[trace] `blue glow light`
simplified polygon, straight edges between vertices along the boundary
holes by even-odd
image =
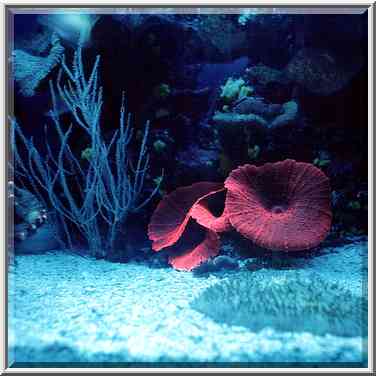
[[[90,33],[93,26],[99,17],[97,15],[68,11],[70,12],[57,13],[46,15],[41,15],[39,18],[39,22],[54,32],[55,32],[62,38],[67,41],[72,42],[76,45],[79,40],[84,43],[89,40]]]

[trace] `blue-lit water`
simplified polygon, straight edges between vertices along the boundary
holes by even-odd
[[[9,84],[14,105],[9,118],[9,158],[8,319],[9,363],[14,366],[186,367],[366,367],[368,359],[368,266],[367,41],[367,14],[284,14],[276,9],[269,15],[253,11],[212,13],[203,9],[187,14],[151,10],[141,15],[134,10],[99,13],[71,12],[10,14],[14,27],[9,54]]]

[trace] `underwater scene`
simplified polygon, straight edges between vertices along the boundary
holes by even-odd
[[[8,9],[8,194],[8,366],[13,367],[367,367],[368,325],[368,55],[367,10],[355,9],[348,13],[278,9],[174,8],[92,9],[26,9]]]

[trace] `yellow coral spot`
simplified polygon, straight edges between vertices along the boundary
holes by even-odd
[[[92,148],[87,148],[83,150],[81,154],[81,158],[84,159],[88,160],[89,161],[92,157],[92,152],[93,154]]]

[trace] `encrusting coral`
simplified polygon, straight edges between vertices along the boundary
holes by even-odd
[[[282,107],[280,104],[269,104],[265,103],[264,98],[260,97],[247,97],[240,100],[235,104],[233,111],[239,114],[250,114],[254,113],[268,119],[275,117],[281,113]]]
[[[367,299],[356,295],[335,283],[322,280],[318,275],[308,279],[301,276],[285,278],[272,279],[245,272],[221,282],[207,289],[192,302],[192,308],[220,323],[247,327],[256,332],[268,327],[272,327],[276,330],[283,332],[309,332],[319,335],[329,334],[339,336],[360,336],[365,334],[367,327]]]
[[[48,56],[45,57],[32,55],[22,50],[14,50],[12,56],[13,72],[15,81],[19,85],[21,94],[27,97],[33,96],[39,84],[59,63],[63,57],[64,49],[60,42],[60,40],[56,34],[53,34],[51,40],[51,49]]]
[[[287,102],[282,105],[282,109],[281,114],[277,116],[269,123],[269,127],[270,129],[274,129],[292,124],[296,121],[298,113],[298,105],[296,101],[292,100],[288,102]]]
[[[213,123],[219,126],[230,127],[238,126],[245,127],[252,127],[261,131],[266,132],[270,131],[274,129],[293,124],[296,122],[298,114],[298,105],[296,101],[292,100],[285,103],[281,106],[273,104],[267,105],[260,100],[256,100],[252,98],[248,98],[237,105],[232,112],[216,112],[213,117]]]
[[[213,115],[213,120],[216,125],[223,126],[241,126],[243,127],[247,126],[251,126],[261,130],[267,129],[268,125],[267,121],[259,115],[253,114],[242,114],[232,113],[216,112],[214,116]]]
[[[284,70],[286,77],[290,80],[297,83],[312,93],[320,95],[330,95],[344,88],[360,69],[363,63],[361,58],[361,54],[354,56],[346,56],[346,60],[337,56],[330,51],[311,48],[303,48],[294,56]]]
[[[14,207],[14,213],[18,220],[18,222],[15,226],[14,231],[14,238],[17,240],[24,240],[47,220],[47,210],[43,203],[34,195],[26,189],[17,187],[13,181],[8,181],[8,198]]]

